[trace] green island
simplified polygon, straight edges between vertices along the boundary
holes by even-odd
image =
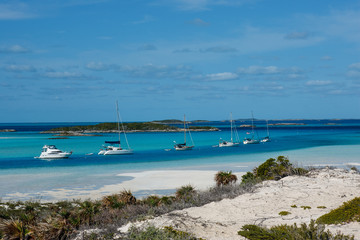
[[[96,133],[112,132],[116,132],[118,127],[117,123],[102,123],[94,125],[74,126],[55,128],[45,131],[40,133],[54,133],[64,135],[64,136],[77,135]],[[179,132],[184,130],[181,128],[165,124],[166,123],[150,122],[132,122],[130,123],[124,123],[119,127],[126,132]],[[214,127],[206,126],[190,126],[191,131],[218,131],[218,129]],[[167,122],[170,121],[176,121],[174,120],[163,120]]]

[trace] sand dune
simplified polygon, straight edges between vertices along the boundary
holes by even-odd
[[[234,199],[226,199],[219,202],[214,202],[201,207],[195,207],[173,212],[150,220],[129,224],[120,228],[119,231],[124,232],[132,225],[143,227],[150,225],[154,225],[157,227],[172,226],[177,229],[193,233],[198,237],[209,239],[244,239],[236,234],[244,224],[259,224],[265,226],[271,226],[280,224],[309,223],[311,219],[315,219],[331,210],[340,206],[344,202],[360,196],[360,175],[354,171],[348,172],[342,169],[328,169],[316,170],[311,172],[308,177],[293,176],[284,178],[279,181],[266,181],[260,184],[254,193],[248,193],[240,196]],[[333,233],[339,230],[345,234],[351,234],[355,235],[355,239],[360,239],[360,223],[350,223],[352,224],[336,225],[327,226]],[[283,217],[278,214],[282,211],[288,211],[292,214]],[[312,209],[305,209],[300,207],[308,205]],[[324,205],[326,209],[317,208]],[[290,206],[297,205],[297,209]]]

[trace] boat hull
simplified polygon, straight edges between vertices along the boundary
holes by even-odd
[[[182,147],[175,147],[176,152],[177,151],[181,151],[192,150],[194,146],[184,146]]]
[[[219,142],[219,147],[237,147],[241,144],[240,143],[230,142],[221,142],[220,144]]]
[[[261,142],[258,140],[245,140],[244,139],[243,144],[258,144]]]
[[[133,154],[133,151],[131,150],[126,149],[123,149],[119,150],[111,150],[105,151],[107,150],[102,150],[97,154],[100,155],[122,155]]]
[[[38,157],[36,158],[43,159],[62,159],[69,158],[72,153],[58,153],[60,154],[48,155],[50,154],[46,155],[41,155]]]

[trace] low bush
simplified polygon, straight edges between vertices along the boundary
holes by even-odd
[[[314,220],[312,220],[309,225],[303,224],[298,227],[296,224],[292,225],[280,225],[269,228],[262,227],[255,225],[244,225],[241,230],[238,234],[250,240],[287,240],[316,240],[320,239],[335,240],[352,240],[355,238],[352,236],[344,235],[340,233],[332,234],[329,230],[325,231],[324,225],[316,224]]]
[[[357,221],[355,222],[360,222],[360,197],[357,197],[343,204],[343,205],[338,208],[333,210],[317,219],[317,223],[324,224],[336,224],[350,222]]]
[[[235,183],[237,180],[237,176],[233,174],[232,175],[232,171],[219,171],[215,176],[216,185],[219,186],[230,185],[228,184]]]
[[[291,175],[304,175],[308,172],[306,169],[294,167],[287,157],[283,156],[278,156],[277,159],[271,158],[267,159],[264,163],[253,169],[253,173],[249,172],[242,176],[242,183],[253,182],[260,182],[266,180],[278,180],[284,177]]]
[[[285,216],[291,214],[290,212],[286,211],[283,211],[279,212],[280,217],[281,216]]]
[[[307,209],[311,209],[311,207],[309,206],[301,206],[301,209],[302,207],[305,211]]]

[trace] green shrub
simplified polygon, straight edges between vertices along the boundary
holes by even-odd
[[[250,183],[254,184],[258,182],[258,181],[255,175],[251,172],[247,172],[246,174],[242,175],[242,179],[241,183],[244,184]]]
[[[160,229],[153,226],[151,226],[143,230],[135,228],[131,228],[126,239],[131,240],[162,240],[166,239],[179,240],[197,240],[197,238],[192,235],[192,234],[181,231],[176,230],[171,227],[165,227],[164,229]]]
[[[290,212],[286,211],[283,211],[279,212],[280,217],[281,216],[285,216],[291,214]]]
[[[319,206],[316,208],[322,209],[326,209],[326,206]]]
[[[284,177],[291,175],[304,175],[308,171],[302,168],[294,168],[287,157],[282,156],[278,156],[277,159],[271,158],[267,160],[262,164],[253,170],[253,174],[255,178],[259,178],[262,180],[278,180]],[[245,178],[245,179],[253,177],[249,173]]]
[[[220,171],[215,175],[215,179],[217,186],[222,186],[227,185],[233,183],[235,183],[237,180],[237,176],[233,174],[232,175],[232,171]]]
[[[294,208],[297,208],[297,205],[293,205],[290,207]]]
[[[313,219],[309,225],[303,224],[299,227],[296,224],[292,225],[280,225],[272,227],[269,229],[255,225],[244,225],[241,231],[238,232],[238,234],[250,240],[312,240],[325,239],[348,240],[353,240],[354,238],[353,236],[349,236],[338,233],[334,235],[329,231],[325,231],[325,227],[322,225],[316,225]]]
[[[178,189],[177,189],[175,194],[177,199],[181,199],[187,201],[191,200],[196,192],[194,187],[190,185],[187,185],[183,186]]]
[[[355,221],[360,222],[360,197],[357,197],[343,204],[343,205],[338,208],[333,210],[317,219],[317,223],[326,224],[336,224]]]
[[[302,207],[305,211],[307,209],[311,209],[311,207],[309,206],[301,206],[301,209]]]

